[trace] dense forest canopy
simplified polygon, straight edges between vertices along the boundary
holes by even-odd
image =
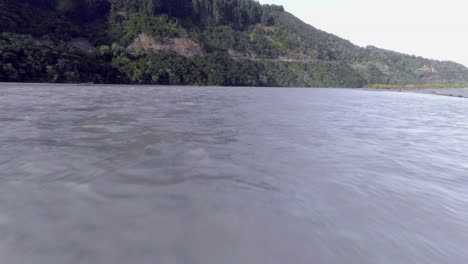
[[[222,85],[289,86],[336,86],[359,87],[370,84],[405,84],[468,83],[468,69],[460,64],[430,60],[371,47],[361,48],[348,41],[310,26],[285,11],[282,6],[261,4],[252,0],[0,0],[0,81],[78,82]]]

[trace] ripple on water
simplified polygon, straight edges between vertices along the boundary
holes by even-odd
[[[0,217],[0,256],[8,256],[7,262],[13,264],[40,262],[53,264],[70,263],[151,263],[163,253],[169,255],[167,263],[253,263],[338,264],[350,262],[364,264],[387,263],[468,264],[468,178],[468,142],[467,101],[446,97],[333,89],[255,89],[106,86],[88,87],[7,85],[0,95]],[[11,238],[6,240],[3,231]]]

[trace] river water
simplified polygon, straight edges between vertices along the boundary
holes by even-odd
[[[0,263],[17,264],[41,263],[164,264],[259,264],[310,263],[341,264],[434,263],[467,264],[468,260],[468,105],[467,99],[418,94],[339,89],[219,88],[182,87],[80,86],[1,84],[0,90]]]

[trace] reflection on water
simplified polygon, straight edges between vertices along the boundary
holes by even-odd
[[[5,263],[105,263],[214,263],[360,263],[468,263],[468,118],[468,105],[465,99],[427,95],[334,89],[280,89],[101,86],[91,87],[48,85],[22,85],[2,84],[0,98],[0,257]]]

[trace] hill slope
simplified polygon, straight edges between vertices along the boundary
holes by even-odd
[[[360,87],[370,84],[411,84],[468,83],[468,69],[462,65],[451,62],[440,62],[371,47],[361,48],[348,41],[314,28],[285,11],[281,6],[263,5],[251,0],[51,0],[0,0],[0,81],[70,82],[172,84],[223,85],[282,86]]]

